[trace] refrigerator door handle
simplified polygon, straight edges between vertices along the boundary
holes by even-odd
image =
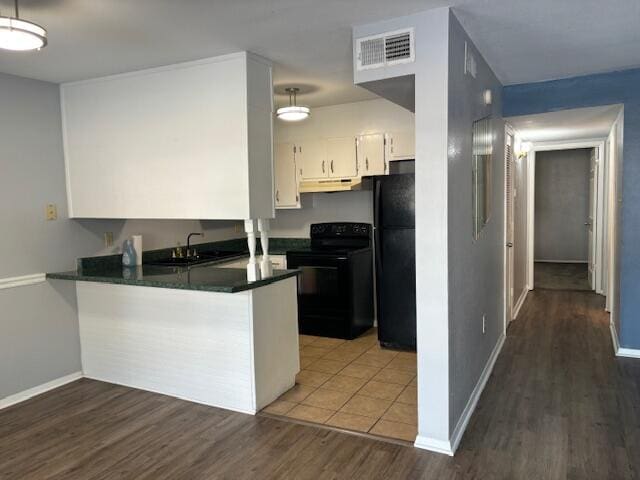
[[[376,264],[376,268],[378,271],[382,271],[382,248],[380,234],[381,227],[380,223],[381,217],[381,182],[377,180],[374,187],[374,240]]]

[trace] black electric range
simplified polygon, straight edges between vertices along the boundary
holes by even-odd
[[[310,248],[287,251],[287,267],[294,269],[299,269],[303,272],[298,278],[298,312],[299,330],[301,334],[324,336],[346,339],[353,339],[373,326],[374,320],[373,263],[372,242],[371,238],[372,228],[370,224],[341,222],[312,224],[310,228]]]

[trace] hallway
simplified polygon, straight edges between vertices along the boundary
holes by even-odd
[[[607,316],[602,307],[602,298],[590,292],[542,290],[531,292],[517,320],[511,324],[505,345],[455,458],[329,429],[230,412],[144,391],[83,379],[0,412],[0,479],[95,479],[99,478],[148,479],[377,479],[623,479],[640,478],[640,361],[613,357]]]
[[[589,284],[588,271],[588,267],[586,263],[563,263],[541,262],[535,262],[534,273],[534,284],[536,289],[569,290],[590,291],[592,290]]]

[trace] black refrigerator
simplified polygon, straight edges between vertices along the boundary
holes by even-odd
[[[381,345],[385,347],[415,350],[416,346],[415,239],[415,175],[407,173],[376,177],[374,181],[374,215],[375,227],[374,231],[377,304],[378,338]]]

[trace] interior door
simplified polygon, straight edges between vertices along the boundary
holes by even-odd
[[[505,138],[505,239],[506,243],[505,248],[505,312],[507,324],[513,320],[514,290],[514,242],[515,238],[514,231],[514,163],[513,152],[514,138],[513,133],[507,130]]]
[[[356,150],[356,141],[355,137],[343,137],[339,138],[331,138],[327,139],[327,147],[328,173],[329,177],[337,178],[356,177],[358,174]]]
[[[368,135],[361,135],[358,140],[357,149],[358,164],[362,175],[383,175],[387,173],[386,163],[384,153],[384,134],[370,134]]]
[[[296,166],[295,160],[294,145],[290,143],[277,144],[275,151],[275,193],[276,207],[284,208],[287,207],[296,207],[298,202]]]
[[[591,150],[590,167],[589,196],[589,216],[585,224],[587,228],[588,242],[588,278],[590,286],[593,290],[595,287],[594,282],[595,278],[594,274],[595,264],[594,266],[595,258],[594,220],[596,217],[596,185],[598,162],[599,148],[596,147]]]
[[[301,169],[301,178],[304,180],[327,178],[329,170],[327,163],[327,154],[326,143],[324,139],[314,139],[304,141],[298,144],[297,154],[299,160],[298,164]]]

